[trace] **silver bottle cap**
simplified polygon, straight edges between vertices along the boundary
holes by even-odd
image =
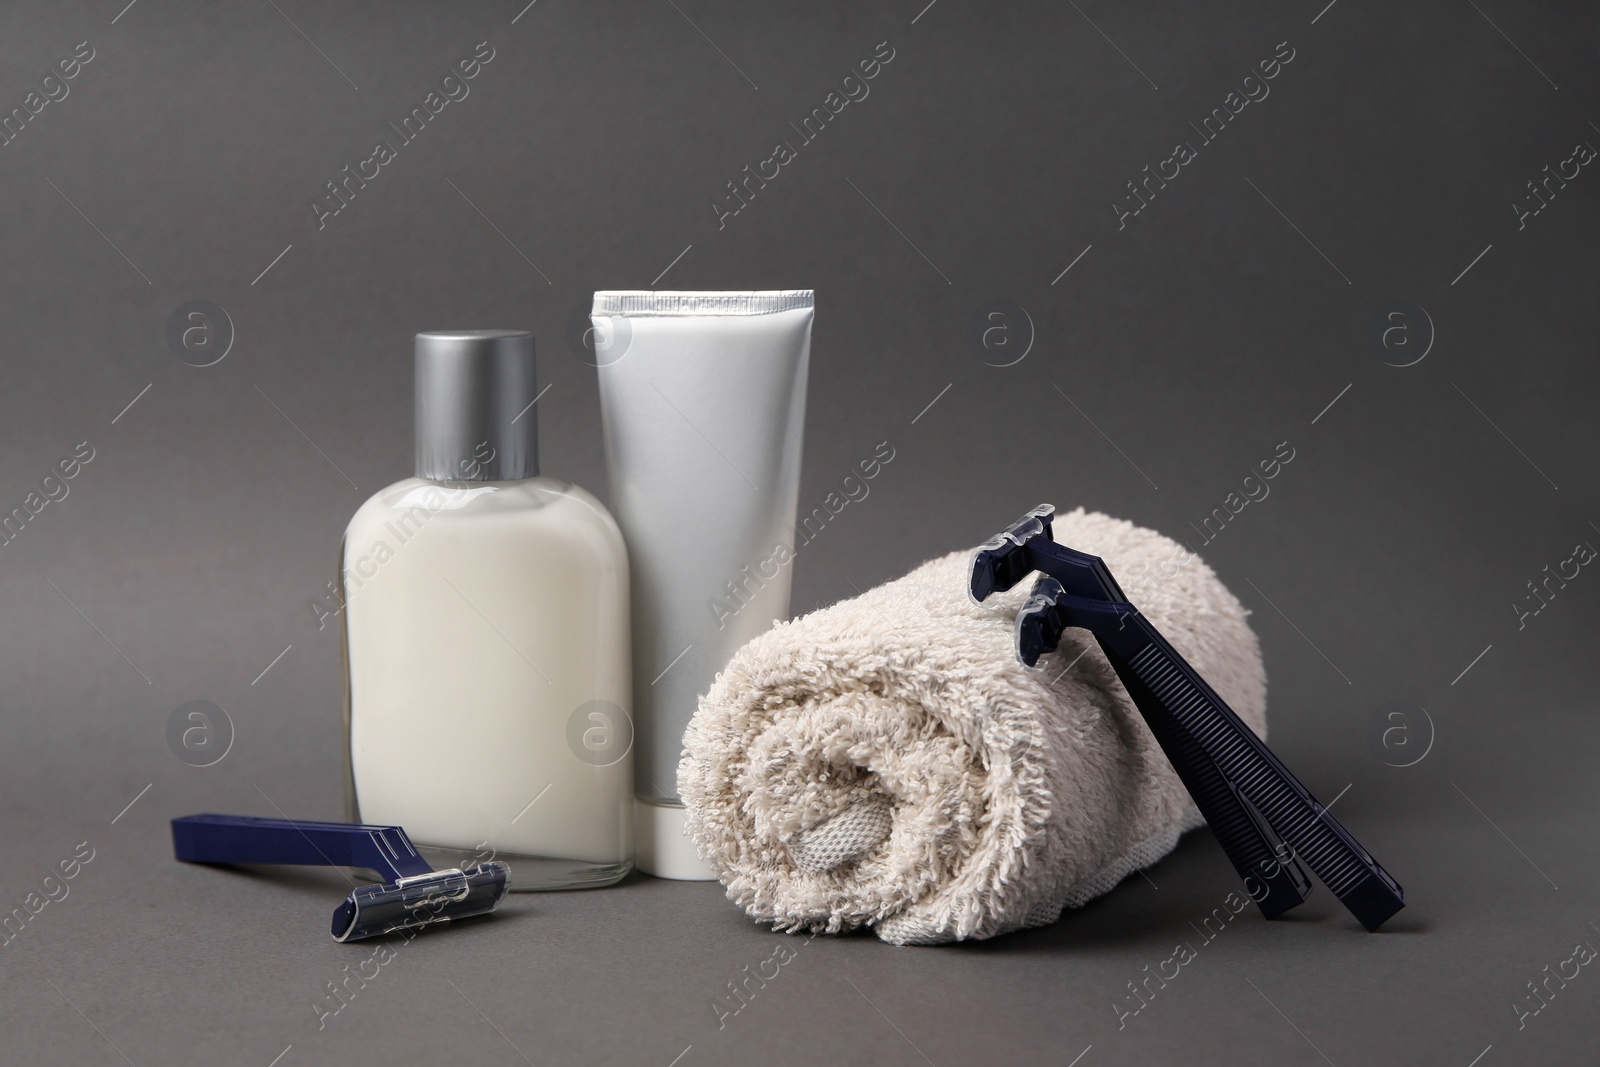
[[[419,332],[415,339],[415,476],[438,481],[493,481],[531,478],[538,475],[536,414],[531,405],[536,397],[535,346],[531,332],[499,329]]]

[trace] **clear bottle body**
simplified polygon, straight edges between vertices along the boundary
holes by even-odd
[[[413,477],[382,490],[358,509],[345,534],[340,567],[344,630],[347,797],[351,820],[400,825],[436,868],[496,858],[512,865],[512,889],[558,889],[611,884],[632,869],[632,742],[627,557],[616,524],[590,493],[549,477],[502,482],[437,482]]]

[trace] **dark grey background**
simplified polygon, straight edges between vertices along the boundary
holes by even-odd
[[[1519,1031],[1514,1002],[1582,940],[1597,945],[1595,642],[1600,580],[1587,569],[1520,630],[1514,603],[1596,529],[1596,172],[1588,166],[1520,231],[1512,204],[1580,141],[1600,146],[1593,6],[1496,1],[1188,4],[661,3],[309,3],[8,3],[0,13],[0,109],[10,110],[84,39],[96,57],[0,154],[5,388],[0,393],[0,503],[9,511],[81,440],[96,456],[0,555],[1,907],[17,908],[82,841],[96,857],[0,954],[0,1058],[17,1063],[823,1063],[1555,1064],[1592,1057],[1600,977],[1587,967]],[[341,528],[361,499],[410,472],[410,335],[430,327],[525,327],[537,332],[547,393],[539,405],[545,471],[605,492],[594,370],[572,351],[569,324],[595,287],[816,288],[818,301],[801,506],[814,506],[881,440],[896,459],[796,562],[795,610],[828,603],[986,535],[1040,500],[1101,509],[1190,540],[1252,609],[1268,662],[1274,747],[1405,884],[1411,905],[1378,935],[1365,935],[1325,891],[1285,922],[1244,913],[1121,1031],[1112,1006],[1235,886],[1224,856],[1203,830],[1149,872],[1048,929],[955,949],[891,949],[868,938],[816,939],[720,1031],[711,1002],[780,943],[705,885],[635,878],[612,891],[515,897],[497,920],[415,940],[319,1032],[313,1000],[371,950],[332,944],[322,931],[343,883],[333,871],[250,875],[183,867],[170,860],[167,818],[199,809],[339,815],[338,639],[308,607],[333,575]],[[308,204],[482,40],[496,55],[470,87],[319,233]],[[896,58],[778,178],[720,231],[710,201],[886,39]],[[1285,40],[1294,62],[1124,230],[1109,206]],[[227,309],[237,338],[220,364],[196,369],[168,350],[165,323],[179,305],[203,297]],[[224,706],[238,736],[215,767],[188,767],[167,749],[167,717],[193,698]],[[997,301],[1026,309],[1033,347],[1012,367],[967,341],[967,322]],[[1296,459],[1208,545],[1193,530],[1283,440]],[[1393,700],[1423,708],[1385,750],[1374,717]],[[1383,348],[1385,315],[1407,308],[1412,349]]]

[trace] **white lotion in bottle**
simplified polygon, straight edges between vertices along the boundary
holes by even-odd
[[[558,889],[612,884],[633,867],[628,561],[618,526],[597,499],[570,483],[538,476],[533,337],[521,331],[450,331],[416,335],[416,476],[379,491],[356,512],[345,533],[340,571],[345,641],[348,800],[352,821],[400,825],[436,868],[494,859],[511,864],[511,889]]]

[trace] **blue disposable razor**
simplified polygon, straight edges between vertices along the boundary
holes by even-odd
[[[1015,621],[1018,658],[1030,668],[1056,647],[1066,627],[1087,629],[1095,638],[1264,915],[1271,919],[1304,902],[1312,885],[1294,857],[1302,858],[1368,931],[1375,931],[1405,905],[1403,889],[1343,826],[1321,805],[1125,596],[1102,559],[1057,544],[1052,537],[1053,506],[1044,503],[977,549],[969,573],[969,592],[976,601],[1011,588],[1035,571],[1042,572]]]
[[[171,820],[176,859],[194,863],[319,865],[370,869],[378,873],[384,883],[357,887],[334,912],[331,930],[334,941],[346,942],[493,912],[508,892],[509,865],[491,860],[474,866],[435,871],[418,853],[403,829],[397,826],[348,824],[200,813]]]

